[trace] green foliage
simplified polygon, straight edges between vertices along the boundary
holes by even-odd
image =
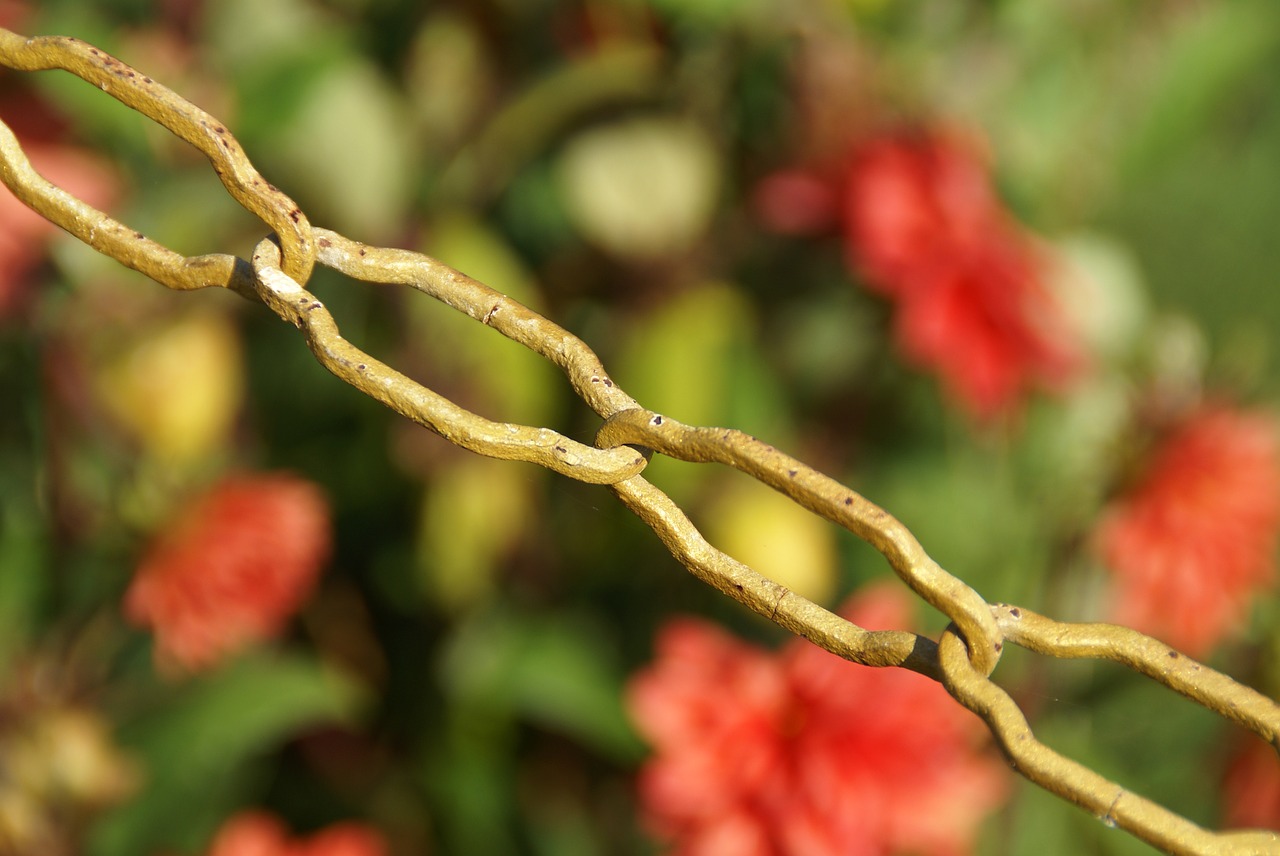
[[[262,655],[243,658],[214,673],[168,693],[149,708],[121,724],[119,742],[144,769],[148,782],[143,792],[98,827],[92,852],[101,856],[154,852],[166,847],[197,848],[229,809],[237,808],[245,789],[260,777],[261,761],[280,741],[309,728],[351,720],[360,700],[360,690],[350,679],[315,662],[297,656]]]

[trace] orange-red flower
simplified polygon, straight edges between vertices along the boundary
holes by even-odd
[[[972,415],[984,419],[1013,411],[1031,388],[1055,388],[1069,379],[1081,364],[1080,349],[1065,317],[1043,284],[1047,263],[1031,236],[1010,218],[994,192],[987,166],[973,145],[953,134],[881,137],[859,146],[850,162],[845,199],[844,224],[851,263],[863,273],[870,287],[896,302],[895,338],[907,360],[939,374],[950,393]]]
[[[132,622],[153,628],[159,661],[191,669],[206,668],[250,643],[275,636],[310,593],[330,545],[328,504],[316,485],[284,473],[229,477],[190,504],[160,535],[139,568],[125,597],[125,613]]]
[[[208,856],[385,856],[387,848],[381,835],[363,824],[348,822],[331,825],[306,838],[292,838],[283,824],[275,817],[262,812],[246,811],[233,817],[223,824],[216,836]]]
[[[1266,415],[1220,407],[1208,407],[1191,416],[1156,447],[1135,484],[1105,510],[1096,534],[1096,546],[1104,563],[1114,575],[1113,619],[1158,637],[1194,656],[1201,656],[1244,623],[1251,599],[1274,581],[1274,555],[1280,526],[1280,451],[1275,420]]]
[[[639,793],[646,822],[682,856],[732,853],[747,856],[865,856],[906,852],[947,856],[968,851],[981,819],[1004,799],[1008,784],[1003,762],[981,748],[985,733],[977,719],[957,705],[939,685],[911,672],[854,666],[800,639],[776,656],[742,643],[716,627],[690,618],[671,622],[659,635],[656,662],[632,679],[627,698],[630,714],[656,753],[640,772]],[[864,627],[905,627],[909,623],[910,601],[898,588],[876,587],[849,602],[844,615]]]
[[[1228,828],[1257,828],[1280,829],[1280,764],[1277,760],[1275,750],[1267,743],[1249,734],[1233,754],[1228,764],[1223,783],[1223,827]]]

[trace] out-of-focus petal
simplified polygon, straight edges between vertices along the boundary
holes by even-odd
[[[1203,656],[1242,624],[1252,599],[1274,582],[1274,554],[1280,529],[1280,437],[1275,420],[1268,415],[1213,405],[1191,415],[1155,447],[1135,483],[1104,510],[1093,544],[1115,580],[1112,619],[1156,636],[1193,656]]]
[[[1280,766],[1273,747],[1250,734],[1232,756],[1227,768],[1223,783],[1223,825],[1228,828],[1280,828]]]
[[[227,820],[218,831],[207,856],[385,856],[387,849],[386,841],[376,830],[358,822],[344,822],[331,825],[306,838],[293,838],[283,823],[273,815],[259,811],[244,811]]]
[[[910,363],[939,375],[952,398],[980,421],[1015,411],[1031,388],[1058,389],[1084,365],[1081,339],[1047,286],[1046,252],[1008,216],[994,192],[985,162],[971,142],[951,133],[876,138],[860,146],[851,158],[844,211],[847,246],[852,265],[864,274],[868,287],[895,301],[894,333],[897,346]]]
[[[286,828],[277,818],[262,812],[243,812],[228,820],[219,830],[207,856],[289,856],[290,850]]]
[[[648,826],[678,854],[738,852],[776,856],[854,856],[909,852],[950,855],[967,852],[982,818],[1001,803],[1009,788],[1003,762],[983,748],[985,732],[980,723],[930,680],[901,670],[860,668],[799,639],[776,656],[757,650],[704,623],[683,619],[660,634],[657,661],[632,679],[628,709],[656,752],[641,771],[639,793]],[[898,587],[873,587],[848,603],[843,614],[866,628],[909,627],[910,600]]]
[[[376,831],[362,824],[351,822],[346,822],[329,826],[313,835],[299,850],[298,856],[386,856],[387,847],[383,837]]]
[[[328,503],[316,485],[285,473],[228,478],[187,507],[159,537],[139,568],[125,598],[125,615],[134,623],[154,629],[159,660],[192,670],[210,666],[248,644],[275,636],[310,593],[330,546]]]

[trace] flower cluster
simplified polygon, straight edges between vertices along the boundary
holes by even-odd
[[[994,193],[987,167],[974,146],[951,134],[877,138],[859,147],[850,162],[843,220],[852,263],[864,273],[868,286],[895,302],[895,334],[899,349],[913,363],[938,373],[956,400],[973,415],[984,419],[1010,411],[1033,386],[1059,386],[1073,374],[1081,359],[1063,314],[1043,284],[1047,261],[1029,235],[1013,222]]]
[[[133,623],[154,629],[159,661],[191,670],[208,667],[250,643],[276,635],[309,594],[330,548],[328,504],[314,484],[283,473],[229,477],[189,505],[160,535],[136,573],[125,598],[125,614]]]
[[[985,733],[979,721],[952,701],[941,687],[911,672],[855,666],[799,639],[775,655],[756,649],[701,621],[678,618],[659,634],[656,662],[633,678],[628,690],[629,712],[657,753],[640,773],[639,795],[648,824],[682,856],[734,853],[744,856],[865,856],[890,853],[959,854],[968,851],[982,817],[1002,803],[1008,787],[1004,763],[981,747]],[[899,589],[881,585],[850,601],[842,614],[865,628],[908,625],[911,602]]]
[[[1105,510],[1095,538],[1099,554],[1116,579],[1112,619],[1159,637],[1193,656],[1202,656],[1241,623],[1254,596],[1274,581],[1274,552],[1280,530],[1280,448],[1275,420],[1265,415],[1216,406],[1195,413],[1156,446],[1134,484]]]
[[[756,191],[756,207],[768,228],[799,235],[835,223],[842,231],[850,266],[860,272],[868,287],[894,302],[894,336],[897,348],[909,362],[939,375],[953,399],[973,417],[985,420],[1013,412],[1032,388],[1059,388],[1077,373],[1083,362],[1078,336],[1045,284],[1051,262],[1032,237],[1010,217],[994,191],[987,166],[976,145],[958,134],[939,131],[874,137],[856,146],[840,169],[823,175],[790,170],[767,178]]]
[[[272,815],[250,811],[235,815],[222,826],[210,848],[208,856],[385,856],[387,848],[382,836],[367,826],[353,822],[340,823],[329,826],[306,838],[292,838],[283,824]]]

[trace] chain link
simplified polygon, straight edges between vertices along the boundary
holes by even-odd
[[[149,118],[203,153],[232,197],[272,228],[284,247],[284,269],[302,284],[310,278],[316,252],[308,220],[292,199],[267,182],[251,164],[240,145],[221,122],[167,88],[93,46],[72,37],[26,38],[0,27],[0,62],[16,70],[33,71],[59,69],[72,73]],[[21,201],[93,248],[173,289],[193,289],[211,286],[232,287],[241,292],[252,290],[243,267],[234,256],[222,254],[186,258],[151,240],[54,187],[32,170],[7,125],[0,136],[0,147],[4,152],[3,180]]]
[[[87,80],[205,153],[230,194],[274,230],[247,261],[223,253],[186,258],[130,229],[46,181],[33,170],[11,130],[0,121],[0,178],[24,203],[94,248],[172,289],[224,286],[261,302],[300,331],[319,362],[340,379],[451,442],[485,456],[533,463],[585,482],[607,485],[695,576],[784,628],[850,661],[869,666],[907,668],[940,681],[957,701],[983,718],[1014,768],[1029,780],[1160,849],[1176,854],[1259,854],[1280,852],[1280,833],[1261,830],[1210,832],[1039,743],[1013,698],[989,678],[1007,641],[1051,657],[1107,659],[1121,664],[1248,728],[1280,750],[1280,704],[1128,627],[1058,622],[1017,606],[987,603],[978,593],[934,562],[903,523],[847,487],[748,434],[731,429],[688,426],[643,408],[612,381],[594,352],[576,336],[519,303],[419,252],[366,246],[330,231],[313,228],[294,202],[263,179],[225,126],[180,96],[98,49],[72,37],[27,38],[0,28],[0,63],[19,70],[63,69]],[[760,574],[709,544],[674,501],[640,475],[653,452],[694,463],[718,463],[737,468],[873,545],[909,587],[953,622],[937,641],[906,631],[866,631]],[[590,447],[546,428],[489,421],[412,380],[345,341],[328,309],[305,287],[316,262],[361,281],[411,286],[494,329],[561,367],[577,395],[605,421]]]

